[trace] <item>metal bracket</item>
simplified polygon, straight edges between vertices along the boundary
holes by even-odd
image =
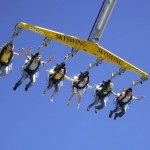
[[[64,62],[65,62],[70,58],[74,56],[78,51],[78,49],[72,48],[71,52],[66,56],[65,55]]]
[[[90,62],[89,67],[86,71],[89,71],[96,66],[99,66],[97,65],[102,64],[103,59],[98,58],[95,63],[91,63]]]
[[[13,43],[14,39],[20,34],[23,28],[19,26],[18,25],[17,23],[14,29],[15,29],[15,31],[12,36],[10,42],[11,43]]]
[[[50,38],[45,38],[44,41],[40,47],[39,46],[38,52],[39,52],[43,49],[49,44],[51,43],[52,39]]]
[[[133,81],[131,86],[129,87],[132,88],[139,84],[142,84],[143,82],[148,80],[148,78],[142,77],[141,76],[140,80],[135,80]]]
[[[127,70],[123,68],[119,68],[119,71],[115,72],[112,73],[111,76],[109,80],[111,80],[117,76],[120,75],[126,71]]]

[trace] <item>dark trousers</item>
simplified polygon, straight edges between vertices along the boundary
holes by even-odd
[[[23,71],[23,74],[19,81],[15,84],[15,86],[16,88],[22,84],[22,82],[28,78],[31,80],[29,82],[26,86],[27,90],[31,85],[32,87],[33,82],[34,84],[33,79],[33,75],[35,74],[31,73],[26,72],[28,71]]]
[[[101,105],[96,106],[95,108],[99,110],[104,108],[106,105],[105,100],[104,102],[105,98],[100,98],[99,96],[95,96],[95,98],[94,102],[89,105],[88,107],[90,108],[99,103],[100,101]]]
[[[52,88],[53,87],[54,87],[56,92],[60,91],[59,90],[59,82],[54,81],[51,79],[50,78],[48,84],[47,88],[48,90]]]
[[[110,112],[113,113],[114,113],[118,111],[121,110],[121,112],[115,114],[117,114],[117,116],[122,117],[126,112],[126,105],[128,104],[121,105],[117,103],[116,108]]]

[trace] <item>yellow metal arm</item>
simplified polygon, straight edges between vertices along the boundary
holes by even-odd
[[[98,58],[100,58],[109,62],[116,65],[120,66],[120,67],[134,72],[141,75],[142,76],[146,78],[148,78],[148,74],[131,64],[121,58],[104,48],[100,46],[99,45],[92,42],[88,41],[72,36],[58,32],[51,30],[43,28],[36,26],[31,25],[26,23],[21,22],[17,25],[19,26],[26,29],[30,30],[41,35],[45,37],[50,38],[59,42],[67,45],[79,50],[82,50],[89,54],[96,56]]]

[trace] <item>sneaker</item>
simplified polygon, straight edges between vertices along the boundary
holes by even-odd
[[[52,96],[51,98],[50,96],[50,101],[53,102],[54,101]]]
[[[28,87],[25,87],[25,91],[29,90],[28,89]]]
[[[95,113],[98,113],[98,109],[95,109]]]
[[[110,110],[109,118],[111,118],[113,114],[112,110],[111,112]]]
[[[44,96],[46,94],[46,90],[44,90],[42,94]]]
[[[68,99],[67,104],[68,107],[70,105],[70,101]]]
[[[90,111],[90,107],[89,108],[88,106],[87,111]]]
[[[78,109],[80,105],[81,104],[77,103],[76,108]]]
[[[118,116],[117,112],[116,114],[115,112],[114,120],[116,120]]]
[[[98,113],[98,110],[95,105],[95,113]]]
[[[13,88],[14,92],[17,88],[15,85]]]

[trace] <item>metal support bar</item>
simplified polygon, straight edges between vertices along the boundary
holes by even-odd
[[[148,78],[142,77],[141,76],[140,80],[135,80],[133,81],[131,86],[129,87],[132,88],[139,84],[142,84],[143,82],[148,80]]]
[[[117,76],[120,75],[126,71],[126,69],[122,68],[120,68],[119,71],[115,72],[112,73],[110,79],[108,80],[111,80]]]
[[[93,63],[89,64],[89,68],[85,71],[89,71],[96,66],[99,66],[97,65],[102,64],[103,59],[98,58],[95,63]]]
[[[66,56],[65,55],[64,62],[65,62],[70,58],[74,56],[78,51],[78,49],[72,48],[71,52]]]
[[[49,43],[53,40],[50,38],[45,38],[44,41],[40,47],[39,46],[38,52],[39,52],[43,49],[49,44],[51,44]]]
[[[13,34],[11,38],[10,43],[13,43],[14,39],[20,34],[23,28],[19,26],[18,25],[17,23],[15,27],[15,32]]]

